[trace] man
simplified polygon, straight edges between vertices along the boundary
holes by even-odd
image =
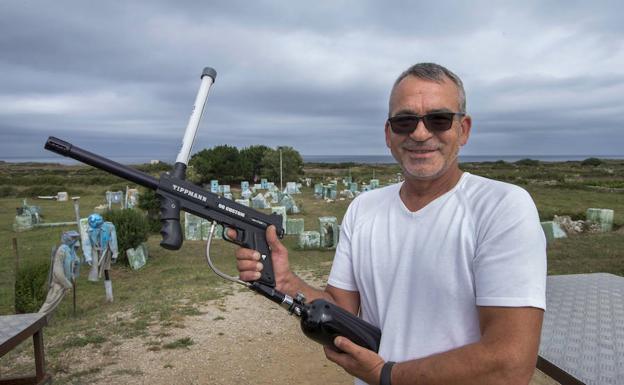
[[[309,301],[323,296],[383,330],[378,355],[340,336],[334,340],[337,350],[325,349],[326,357],[362,381],[371,384],[528,384],[535,367],[545,300],[546,263],[545,240],[534,203],[526,192],[519,187],[462,172],[458,166],[458,152],[470,137],[471,119],[466,113],[465,93],[460,79],[444,67],[428,62],[413,66],[398,77],[390,95],[389,117],[385,125],[386,144],[403,170],[405,182],[364,193],[352,202],[343,218],[341,235],[326,289],[322,291],[311,287],[289,270],[287,251],[270,228],[267,234],[273,253],[273,261],[278,289],[291,295],[301,291]],[[259,276],[259,254],[250,249],[238,249],[237,264],[242,280],[256,280]]]

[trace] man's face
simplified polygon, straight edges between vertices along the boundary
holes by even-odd
[[[393,133],[387,121],[385,127],[385,133],[386,143],[394,157],[401,166],[406,178],[425,180],[434,180],[445,174],[452,166],[456,167],[459,149],[467,142],[470,133],[471,121],[469,116],[456,116],[450,129],[446,131],[429,131],[421,119],[415,131],[408,135],[401,135]],[[434,112],[459,112],[457,87],[448,79],[440,83],[424,80],[411,76],[407,76],[396,87],[390,98],[390,117],[405,114],[425,115]]]

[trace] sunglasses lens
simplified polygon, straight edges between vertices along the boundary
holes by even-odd
[[[428,130],[433,131],[445,131],[451,128],[453,121],[454,114],[450,113],[436,113],[434,114],[429,114],[424,117],[425,124]]]
[[[416,128],[420,118],[409,116],[398,116],[390,119],[390,125],[392,130],[395,134],[399,134],[403,135],[412,133]]]

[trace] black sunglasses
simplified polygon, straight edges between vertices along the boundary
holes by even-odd
[[[449,130],[452,127],[454,116],[464,116],[466,113],[440,112],[435,112],[423,116],[411,114],[398,115],[388,118],[391,129],[395,134],[402,135],[408,135],[415,131],[419,122],[423,120],[425,127],[432,132],[437,132]]]

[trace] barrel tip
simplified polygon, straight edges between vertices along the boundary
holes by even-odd
[[[204,76],[208,76],[212,78],[213,82],[216,80],[217,73],[216,70],[211,67],[205,67],[203,70],[201,77],[202,79]]]
[[[44,149],[55,152],[61,154],[65,154],[71,150],[72,145],[69,143],[53,136],[49,136],[44,146]]]

